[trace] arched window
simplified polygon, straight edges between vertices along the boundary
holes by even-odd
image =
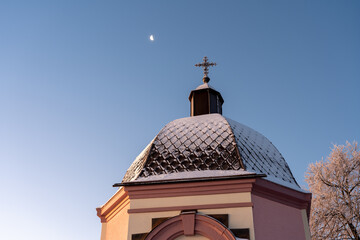
[[[221,223],[213,218],[209,216],[195,213],[196,212],[184,213],[175,217],[169,219],[159,225],[150,232],[144,240],[173,240],[182,235],[189,236],[201,235],[209,239],[215,239],[234,240],[236,239],[232,232]]]

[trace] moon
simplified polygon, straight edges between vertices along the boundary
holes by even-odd
[[[154,41],[154,36],[152,35],[150,35],[149,39],[151,40],[149,41]]]

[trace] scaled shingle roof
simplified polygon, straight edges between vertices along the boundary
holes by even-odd
[[[184,118],[175,120],[167,124],[137,158],[130,167],[123,178],[123,182],[130,182],[139,178],[144,179],[150,176],[183,172],[191,172],[213,170],[239,170],[258,173],[259,174],[266,174],[270,179],[274,179],[296,188],[299,188],[290,170],[288,165],[280,153],[276,148],[266,137],[254,130],[244,125],[224,117],[219,114],[208,114],[197,116]]]

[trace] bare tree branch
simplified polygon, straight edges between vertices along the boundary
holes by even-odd
[[[310,190],[313,194],[312,205],[312,209],[310,219],[310,229],[313,240],[322,239],[345,239],[360,240],[360,153],[356,141],[351,145],[348,141],[346,145],[334,146],[329,156],[326,160],[322,160],[313,164],[310,164],[305,176]]]

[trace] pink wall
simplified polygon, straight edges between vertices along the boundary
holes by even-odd
[[[304,226],[300,209],[295,208],[254,195],[252,195],[254,221],[255,239],[258,240],[306,240],[305,233]]]

